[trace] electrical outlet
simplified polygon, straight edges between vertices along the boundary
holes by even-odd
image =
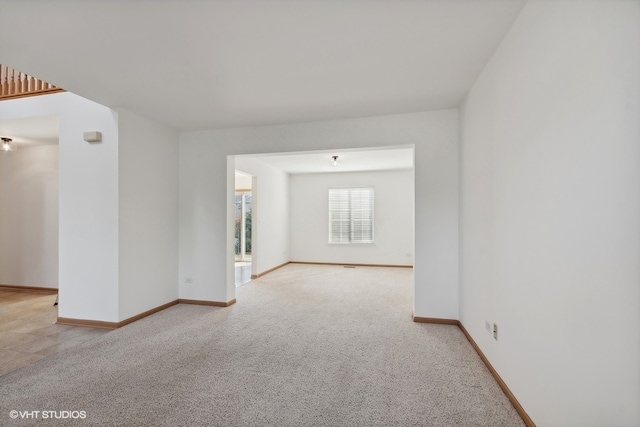
[[[185,283],[187,284],[191,284],[193,283],[193,279],[189,277],[186,277],[184,280]]]
[[[491,326],[491,324],[487,321],[485,321],[485,327],[487,332],[491,332],[492,331]]]
[[[498,340],[498,327],[496,323],[494,323],[493,326],[493,336],[496,341]]]

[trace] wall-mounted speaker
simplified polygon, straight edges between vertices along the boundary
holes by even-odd
[[[84,132],[83,137],[84,141],[91,143],[101,142],[102,140],[102,133],[97,131],[93,131],[91,132]]]

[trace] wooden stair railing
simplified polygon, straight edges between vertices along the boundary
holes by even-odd
[[[64,91],[64,90],[44,81],[16,70],[5,65],[0,65],[0,100],[32,96]]]

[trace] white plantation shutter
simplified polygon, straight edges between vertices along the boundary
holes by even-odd
[[[374,221],[374,190],[371,186],[361,188],[329,188],[329,243],[373,243]]]

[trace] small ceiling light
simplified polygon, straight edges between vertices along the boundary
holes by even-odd
[[[0,147],[0,151],[15,151],[17,147],[16,148],[16,144],[11,141],[14,141],[10,138],[6,137],[1,137],[0,139],[2,142]]]
[[[331,157],[331,161],[330,164],[333,168],[334,167],[338,166],[338,160],[339,156],[335,155]]]

